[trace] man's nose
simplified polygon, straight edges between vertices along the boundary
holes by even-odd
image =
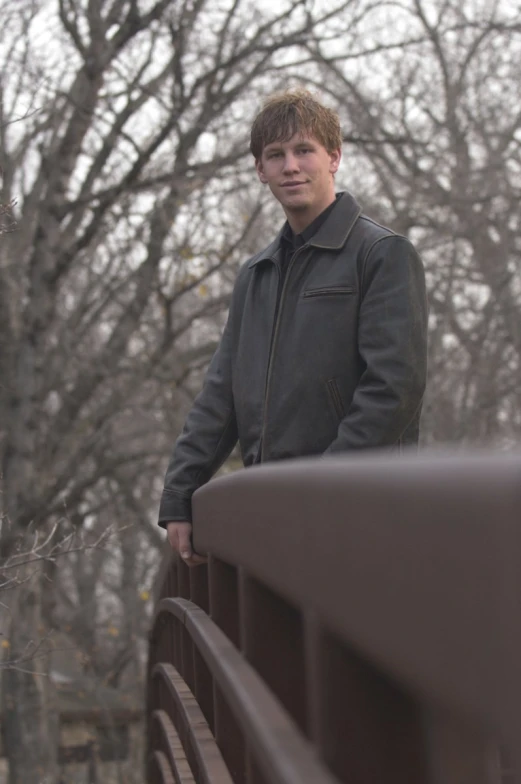
[[[296,156],[291,153],[286,153],[284,160],[284,172],[286,173],[295,172],[299,170],[299,165]]]

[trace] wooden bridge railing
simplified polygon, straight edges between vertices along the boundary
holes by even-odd
[[[503,784],[520,782],[521,760],[521,456],[412,456],[315,459],[261,466],[212,481],[194,496],[196,550],[210,553],[209,566],[190,570],[168,556],[163,568],[150,644],[148,691],[148,783],[247,784]],[[504,745],[512,754],[503,753],[501,773],[498,748]]]

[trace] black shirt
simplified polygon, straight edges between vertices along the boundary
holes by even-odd
[[[281,262],[281,278],[279,292],[282,287],[289,264],[291,258],[296,251],[310,240],[323,224],[336,205],[339,195],[337,195],[334,201],[313,220],[301,233],[295,234],[287,221],[284,227],[281,239],[281,244],[284,250]]]

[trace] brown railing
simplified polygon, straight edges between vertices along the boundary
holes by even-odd
[[[148,689],[148,783],[229,784],[491,784],[520,782],[521,742],[521,456],[411,456],[316,459],[266,465],[213,480],[194,496],[195,548],[210,555],[208,566],[190,570],[167,555],[162,573],[150,645]],[[498,748],[504,744],[512,753],[502,755],[502,774]]]

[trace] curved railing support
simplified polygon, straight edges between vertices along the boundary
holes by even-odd
[[[190,747],[193,751],[196,760],[199,777],[205,784],[234,784],[208,725],[192,693],[173,665],[160,663],[155,666],[152,672],[152,681],[157,681],[159,688],[166,688],[173,701],[181,725],[184,731],[188,733]]]
[[[175,779],[170,766],[166,755],[161,751],[156,750],[152,753],[149,764],[150,766],[149,770],[154,779],[158,778],[160,783],[161,784],[176,784]]]
[[[293,722],[254,670],[230,641],[203,611],[187,599],[166,599],[160,601],[156,612],[154,628],[163,622],[165,617],[172,616],[183,624],[211,672],[222,693],[226,694],[228,703],[236,719],[240,724],[254,756],[267,781],[277,784],[335,784],[335,779],[319,761],[310,745],[302,736]],[[153,671],[157,672],[157,664]]]
[[[183,747],[176,729],[167,713],[162,710],[157,710],[152,713],[152,733],[157,732],[161,739],[161,744],[165,749],[164,754],[167,759],[176,782],[183,782],[183,784],[195,784],[191,770],[185,755]]]

